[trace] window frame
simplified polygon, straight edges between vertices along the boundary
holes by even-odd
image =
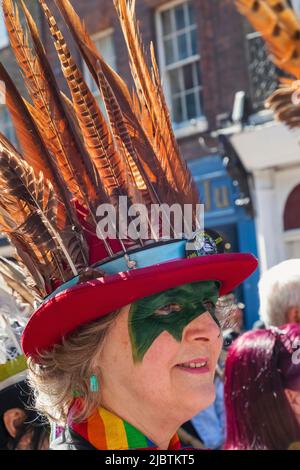
[[[169,109],[172,110],[172,101],[171,88],[168,77],[168,72],[187,65],[199,62],[201,61],[201,56],[200,52],[192,55],[184,59],[179,60],[170,64],[166,64],[166,60],[164,44],[164,38],[162,22],[162,12],[173,9],[177,6],[188,3],[188,0],[173,0],[157,8],[155,12],[155,20],[156,36],[158,52],[158,62],[160,70],[163,87]],[[182,121],[178,127],[176,126],[174,130],[176,137],[181,138],[194,134],[206,131],[208,127],[207,120],[201,108],[201,102],[200,104],[200,111],[202,114],[198,117]],[[203,90],[203,85],[200,83],[198,87],[199,91]],[[188,29],[186,27],[179,31],[183,32]],[[177,95],[181,95],[185,92],[181,92]],[[192,89],[196,91],[196,87]],[[194,28],[197,29],[197,24]]]
[[[82,61],[83,69],[83,75],[86,82],[88,86],[91,90],[93,93],[93,95],[96,99],[100,97],[101,93],[98,87],[96,87],[96,92],[97,93],[93,92],[91,86],[91,80],[94,80],[93,79],[89,71],[89,69],[84,60]],[[114,37],[114,29],[115,28],[111,27],[104,30],[99,31],[91,36],[92,39],[95,43],[98,39],[102,39],[106,36],[110,36]],[[114,57],[115,61],[115,65],[117,65],[116,58],[117,60],[116,49]],[[114,40],[113,43],[114,45]]]
[[[2,27],[3,29],[4,30],[0,32],[3,33],[1,32],[5,31],[5,39],[3,34],[3,38],[2,39],[0,34],[0,51],[8,47],[10,42],[9,39],[8,33],[5,24],[5,19],[4,21],[3,11],[1,11],[0,14],[0,31]]]
[[[4,103],[0,103],[0,130],[2,134],[6,136],[6,137],[13,145],[17,147],[18,144],[15,131],[15,126],[14,128],[13,122],[11,118],[10,113],[6,104]]]
[[[269,52],[261,33],[257,31],[252,31],[245,34],[245,56],[247,60],[247,72],[249,83],[249,97],[254,111],[253,113],[254,115],[260,113],[265,110],[264,103],[267,98],[271,92],[276,90],[279,85],[274,83],[274,86],[269,85],[267,95],[263,97],[261,101],[255,101],[255,93],[260,88],[253,81],[254,76],[251,70],[252,61],[251,48],[251,41],[255,41],[257,39],[261,39],[262,43],[262,47],[265,51],[265,63],[269,64],[270,72],[272,68],[274,72],[274,80],[277,74],[275,76],[276,66],[269,57]],[[270,78],[271,80],[271,73]]]
[[[291,3],[295,13],[298,17],[299,19],[300,17],[300,1],[298,0],[291,0]]]

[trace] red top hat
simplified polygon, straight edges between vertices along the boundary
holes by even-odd
[[[253,255],[236,253],[228,254],[204,254],[190,258],[186,258],[186,240],[156,245],[130,255],[131,260],[135,262],[137,267],[132,270],[126,270],[125,259],[121,257],[100,266],[107,274],[96,279],[80,283],[78,277],[61,287],[43,303],[30,320],[23,335],[22,345],[25,354],[29,356],[34,355],[38,351],[43,351],[60,342],[62,338],[70,333],[80,326],[103,316],[115,310],[144,297],[184,284],[205,280],[216,280],[220,282],[219,296],[229,293],[254,271],[257,267],[257,260]],[[159,258],[161,262],[155,263]]]

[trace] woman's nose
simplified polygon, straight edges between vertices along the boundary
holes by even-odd
[[[221,330],[220,328],[212,317],[207,311],[190,322],[185,328],[183,332],[183,338],[187,341],[204,341],[202,342],[214,341],[218,338],[220,338]]]

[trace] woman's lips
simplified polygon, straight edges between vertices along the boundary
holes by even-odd
[[[208,359],[206,358],[198,358],[193,360],[184,362],[176,365],[177,368],[183,371],[194,374],[201,374],[209,372]]]

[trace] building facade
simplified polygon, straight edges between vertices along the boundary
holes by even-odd
[[[259,121],[255,115],[245,125],[231,134],[230,140],[241,160],[245,169],[251,176],[253,187],[253,199],[255,205],[258,249],[261,272],[280,262],[292,258],[300,258],[300,133],[298,129],[291,131],[284,125],[273,120],[272,116],[268,119]],[[294,9],[300,20],[300,0],[290,0],[290,4]],[[269,83],[269,95],[272,90],[273,86]]]

